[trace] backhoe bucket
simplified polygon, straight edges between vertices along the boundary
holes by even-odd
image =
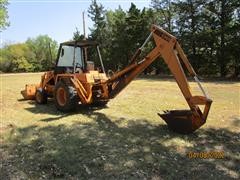
[[[158,113],[158,114],[167,124],[169,128],[170,129],[176,132],[183,134],[188,134],[193,132],[201,127],[206,121],[212,102],[212,100],[208,99],[207,99],[203,113],[202,113],[200,109],[198,108],[195,110],[177,110],[165,111],[165,113],[163,114]]]
[[[202,117],[202,113],[200,111],[201,115],[199,114],[200,115],[194,113],[190,110],[170,110],[172,111],[167,111],[163,114],[158,114],[167,124],[169,128],[170,129],[176,132],[183,134],[188,134],[193,132],[202,126],[206,121],[207,120]]]

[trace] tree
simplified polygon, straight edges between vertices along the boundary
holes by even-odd
[[[240,57],[239,48],[240,34],[239,16],[240,9],[238,0],[206,0],[208,1],[200,0],[151,0],[151,9],[139,9],[132,3],[128,11],[123,11],[120,6],[119,9],[106,11],[102,5],[93,0],[88,12],[94,24],[89,38],[98,41],[101,46],[104,61],[108,68],[115,69],[121,69],[128,64],[133,54],[141,45],[149,33],[149,27],[153,24],[159,25],[177,37],[180,42],[193,66],[198,73],[204,75],[221,75],[222,77],[231,74],[235,77],[239,75]],[[168,73],[166,65],[160,60],[153,63],[149,69],[155,68],[157,73]],[[154,42],[147,44],[142,54],[143,56],[153,48]]]
[[[107,24],[106,22],[108,33],[107,31],[108,36],[107,43],[107,51],[105,59],[106,61],[106,65],[108,69],[117,70],[123,66],[123,62],[126,62],[128,57],[127,56],[127,48],[125,40],[126,40],[125,32],[126,28],[126,14],[120,6],[114,11],[108,11],[106,14]]]
[[[35,70],[36,71],[38,71],[43,70],[43,71],[51,69],[55,61],[57,53],[57,42],[49,37],[48,35],[40,35],[35,38],[29,38],[26,42],[30,49],[34,54],[35,55],[35,59],[30,62],[33,64],[34,64]],[[51,53],[50,55],[49,44],[51,48]],[[52,53],[52,58],[51,56]]]
[[[10,25],[10,23],[8,21],[8,12],[7,10],[8,0],[1,0],[0,3],[0,31],[4,30],[6,27]]]
[[[96,0],[93,0],[88,10],[89,16],[94,23],[93,28],[90,29],[91,33],[91,38],[99,42],[99,43],[103,43],[103,41],[105,38],[104,34],[105,30],[106,23],[105,18],[105,12],[104,7],[100,4],[97,3]]]
[[[77,41],[82,40],[84,40],[84,35],[80,33],[80,32],[77,27],[76,30],[73,34],[73,40]]]
[[[177,14],[176,19],[176,24],[178,28],[177,36],[184,45],[185,52],[187,53],[190,60],[193,66],[197,69],[199,69],[201,64],[205,62],[203,62],[202,51],[202,47],[198,46],[201,44],[201,32],[203,29],[203,22],[202,24],[203,19],[202,14],[205,1],[201,0],[185,0],[181,1],[179,0],[174,3],[174,6],[175,4]]]
[[[96,0],[92,0],[92,2],[88,10],[88,15],[94,23],[93,28],[90,28],[91,33],[89,37],[90,40],[93,40],[98,42],[101,46],[101,51],[102,57],[105,61],[107,59],[108,55],[107,49],[108,45],[108,37],[106,27],[106,12],[103,7],[102,4],[98,4]],[[97,51],[92,50],[94,49],[89,49],[88,54],[90,59],[95,62],[96,65],[99,66],[99,60],[97,60],[98,55]]]
[[[237,9],[239,9],[239,1],[235,0],[228,1],[226,0],[220,0],[218,1],[214,0],[210,0],[207,2],[206,9],[208,10],[208,14],[209,18],[214,19],[213,23],[215,27],[215,34],[218,39],[218,41],[216,41],[216,55],[217,61],[220,67],[220,74],[223,78],[227,75],[228,71],[228,66],[229,64],[231,51],[226,51],[230,48],[228,48],[231,43],[231,37],[234,37],[236,34],[232,30],[235,26],[234,18],[234,14],[235,14]]]
[[[152,8],[156,10],[156,15],[161,18],[158,19],[159,23],[160,26],[164,28],[170,32],[173,32],[174,30],[174,26],[175,12],[174,14],[175,8],[172,0],[152,0],[151,3]]]
[[[229,54],[228,54],[230,59],[229,64],[229,70],[232,71],[231,74],[233,78],[239,77],[240,73],[240,55],[239,51],[240,47],[240,10],[240,6],[237,6],[236,10],[234,14],[232,24],[230,29],[231,33],[230,31],[231,36],[229,38],[229,43],[227,47],[226,47]]]
[[[0,64],[1,65],[0,67],[1,71],[6,72],[25,72],[32,71],[33,69],[33,67],[31,63],[29,62],[34,56],[34,55],[30,53],[29,54],[30,50],[26,43],[22,43],[18,44],[8,45],[1,49],[2,53]]]
[[[22,72],[41,71],[50,70],[50,69],[55,61],[55,60],[57,53],[57,42],[53,40],[49,37],[46,35],[41,35],[35,38],[30,38],[24,43],[22,43],[7,45],[0,49],[1,56],[0,59],[0,71],[7,72]],[[53,57],[53,59],[50,57],[49,44],[51,44],[51,50]]]

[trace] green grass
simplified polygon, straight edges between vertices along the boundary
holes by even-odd
[[[23,101],[20,92],[26,83],[37,83],[40,78],[39,74],[24,74],[6,76],[1,74],[1,116],[0,139],[1,143],[0,154],[1,160],[0,179],[37,179],[41,178],[46,179],[58,178],[63,179],[205,179],[240,179],[239,171],[240,157],[240,83],[234,82],[213,82],[203,83],[213,100],[213,104],[206,124],[192,135],[182,135],[169,131],[166,125],[159,117],[157,113],[167,109],[186,109],[187,106],[175,82],[171,79],[149,78],[138,79],[133,82],[114,99],[110,101],[106,108],[101,109],[84,107],[79,106],[76,112],[69,114],[65,114],[57,111],[52,100],[46,105],[36,105],[34,101]],[[224,159],[191,159],[186,156],[190,152],[208,152],[211,151],[224,151]],[[196,83],[190,83],[193,92],[198,92]]]

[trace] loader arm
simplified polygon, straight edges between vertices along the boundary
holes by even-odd
[[[143,46],[138,49],[131,60],[129,65],[122,70],[116,73],[107,81],[109,92],[109,97],[113,98],[128,85],[131,81],[148,67],[156,59],[161,56],[174,76],[179,87],[191,110],[174,110],[168,111],[164,114],[159,114],[165,121],[172,130],[182,133],[190,133],[194,131],[204,124],[206,121],[211,104],[212,100],[207,97],[206,93],[200,83],[194,70],[183,51],[176,38],[161,28],[155,25],[152,25],[151,32],[149,36],[144,43]],[[189,73],[197,82],[204,96],[193,96],[190,89],[189,84],[184,71],[182,65],[184,65]],[[152,36],[156,46],[143,60],[137,61],[138,58],[143,48],[148,41]],[[203,112],[200,110],[199,105],[205,105]]]

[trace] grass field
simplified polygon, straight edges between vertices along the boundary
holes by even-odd
[[[55,178],[64,179],[184,179],[240,179],[240,82],[213,82],[203,83],[213,100],[213,104],[206,124],[192,135],[181,135],[170,131],[156,113],[169,109],[185,109],[187,106],[174,80],[155,78],[144,78],[135,80],[121,93],[114,99],[110,101],[106,108],[100,109],[83,107],[79,106],[76,112],[69,114],[64,114],[57,111],[53,102],[49,101],[47,105],[36,105],[34,101],[23,101],[20,92],[26,83],[37,83],[40,78],[40,74],[1,75],[1,116],[0,139],[1,144],[0,153],[1,160],[0,179],[51,179]],[[224,152],[224,158],[188,158],[188,152]],[[194,92],[198,92],[196,83],[190,83]]]

